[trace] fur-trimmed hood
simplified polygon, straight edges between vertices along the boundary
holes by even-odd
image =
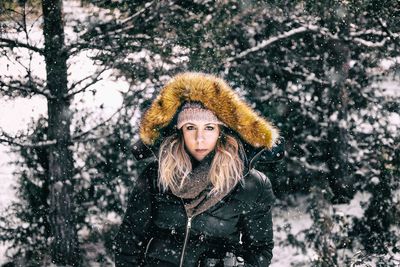
[[[176,75],[163,89],[144,115],[140,124],[140,136],[143,142],[147,145],[154,145],[160,135],[160,131],[171,123],[179,110],[183,103],[195,101],[200,102],[217,116],[219,120],[226,124],[229,128],[233,130],[246,142],[256,148],[262,147],[270,149],[274,146],[279,136],[278,130],[269,122],[254,111],[242,100],[237,95],[229,85],[223,80],[215,76],[207,74],[189,72]]]
[[[179,74],[172,78],[170,82],[166,84],[149,108],[144,114],[140,123],[140,138],[142,143],[147,147],[157,146],[163,136],[163,132],[170,128],[175,122],[176,116],[182,106],[186,102],[198,102],[202,103],[204,107],[212,111],[226,126],[232,130],[245,142],[247,146],[251,146],[253,151],[247,155],[252,158],[261,151],[265,150],[271,152],[276,145],[281,143],[279,139],[279,131],[268,120],[264,118],[255,111],[235,93],[233,89],[222,79],[210,74],[189,72]],[[134,145],[134,150],[141,151],[143,158],[143,150]]]

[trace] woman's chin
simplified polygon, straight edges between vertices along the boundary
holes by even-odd
[[[197,161],[201,161],[206,157],[204,156],[194,156],[194,157]]]

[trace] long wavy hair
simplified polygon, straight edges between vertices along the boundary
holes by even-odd
[[[209,170],[208,177],[213,186],[210,194],[226,191],[242,180],[243,176],[245,155],[242,143],[232,135],[226,133],[221,126],[221,134],[216,144],[214,157]],[[160,188],[165,191],[170,188],[177,189],[181,187],[192,170],[192,165],[190,157],[185,148],[184,140],[182,130],[181,130],[164,139],[160,146],[159,155],[159,175],[158,184]]]

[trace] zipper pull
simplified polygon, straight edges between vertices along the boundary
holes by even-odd
[[[192,217],[188,217],[187,228],[190,229],[191,227]]]

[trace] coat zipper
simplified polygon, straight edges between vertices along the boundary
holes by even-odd
[[[191,228],[191,224],[193,219],[195,216],[189,217],[187,214],[183,199],[181,197],[181,201],[185,210],[188,219],[187,222],[185,236],[184,242],[181,254],[179,267],[183,267],[184,260],[186,251],[186,249],[189,238]],[[253,156],[251,161],[250,162],[248,171],[244,175],[242,179],[246,177],[250,172],[252,168],[252,163],[255,157],[255,156]],[[227,195],[222,198],[220,202],[227,198],[233,189],[237,187],[235,185]],[[148,147],[149,149],[156,159],[157,163],[159,161],[158,158],[153,151],[153,150]],[[153,238],[151,238],[151,239],[147,245],[145,253],[146,256],[150,243],[151,243]],[[256,157],[259,154],[264,150],[260,150],[256,155]]]
[[[185,257],[187,245],[189,239],[192,221],[195,216],[189,217],[191,216],[188,216],[184,203],[183,199],[182,198],[180,199],[182,203],[187,217],[187,221],[185,235],[183,247],[181,253],[180,262],[179,267],[183,267],[183,265]],[[243,177],[244,178],[250,173],[251,167],[252,162],[255,157],[254,156],[250,162],[249,167],[250,167],[246,173]],[[228,195],[232,192],[230,192],[220,200],[222,201],[228,197]],[[263,150],[255,154],[257,155],[263,151]],[[235,185],[235,187],[231,189],[231,191],[235,188],[237,187]]]
[[[192,221],[194,217],[198,215],[198,214],[194,216],[190,217],[187,214],[183,199],[181,197],[181,201],[185,210],[185,212],[187,216],[187,222],[185,234],[184,242],[181,254],[179,267],[183,267],[184,260],[186,252],[186,249],[189,238],[191,227]],[[230,192],[220,200],[220,203],[224,201],[233,190],[236,186],[233,188],[232,188]],[[251,172],[249,171],[242,177],[244,178]]]
[[[186,229],[184,242],[181,254],[180,262],[179,266],[182,267],[183,267],[184,259],[186,251],[187,244],[188,242],[190,233],[191,225],[193,217],[188,217]]]
[[[150,245],[152,242],[154,238],[153,236],[148,242],[146,246],[144,257],[146,260],[147,256],[147,255]]]

